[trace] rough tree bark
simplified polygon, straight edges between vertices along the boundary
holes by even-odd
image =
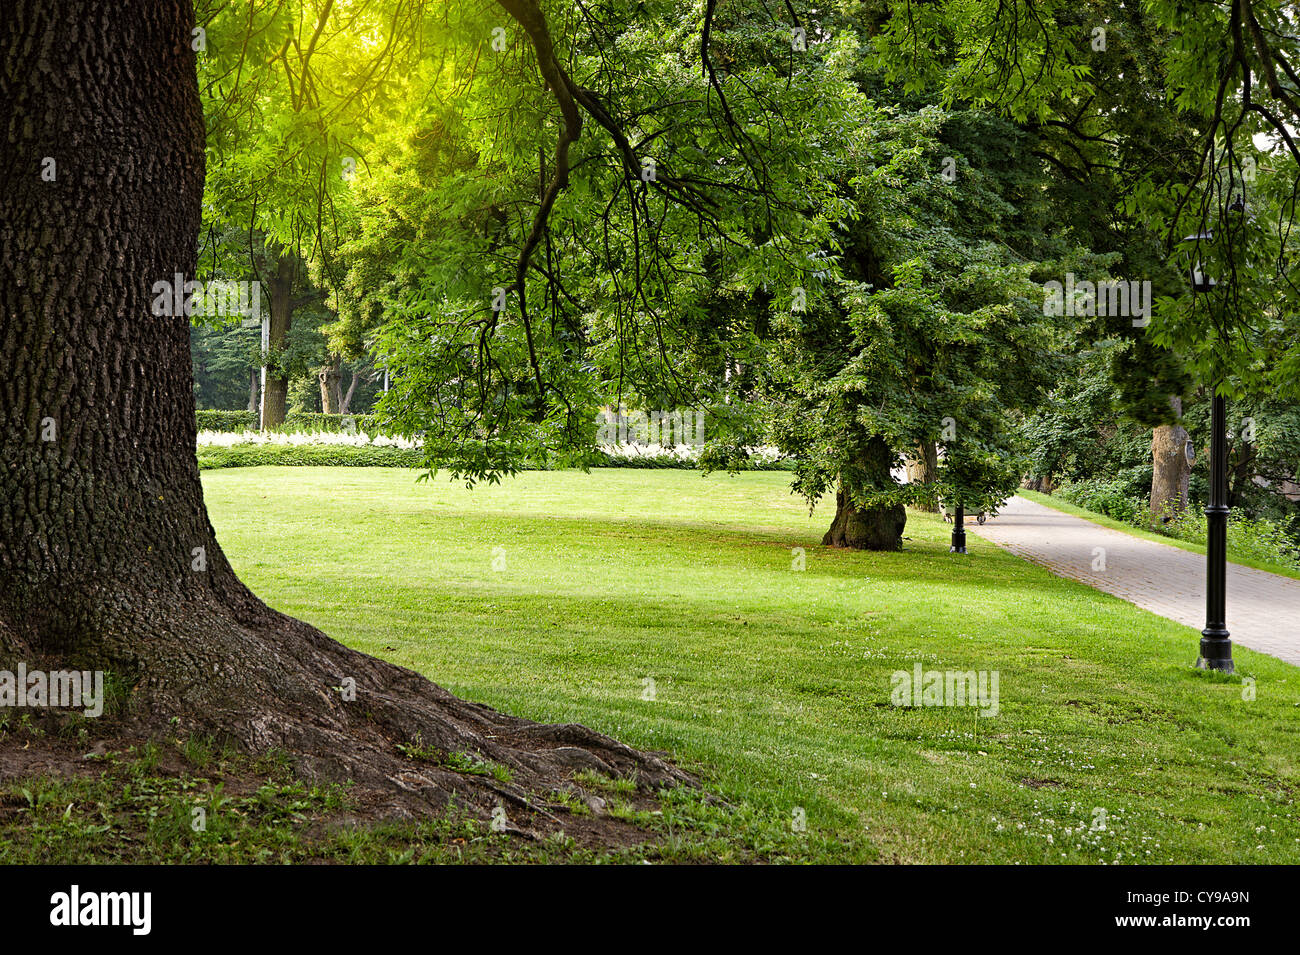
[[[853,469],[842,472],[837,493],[836,512],[833,522],[823,538],[823,545],[885,551],[901,549],[906,517],[905,509],[899,504],[862,510],[853,503],[853,491],[873,487],[887,487],[893,482],[889,472],[892,455],[883,441],[872,440],[860,455]]]
[[[332,364],[325,366],[318,370],[318,381],[320,388],[322,407],[322,412],[330,414],[337,414],[342,412],[342,364],[341,359],[335,358]]]
[[[909,483],[924,485],[931,484],[936,480],[938,467],[937,448],[933,442],[926,441],[919,444],[916,456],[907,460],[906,470]],[[913,506],[920,510],[932,513],[938,513],[938,503],[916,502]]]
[[[1151,519],[1155,521],[1167,521],[1187,508],[1191,469],[1186,452],[1188,433],[1179,423],[1170,425],[1161,425],[1153,429],[1152,438],[1153,474],[1149,506]],[[1175,416],[1182,417],[1182,399],[1176,396],[1169,400]]]
[[[689,778],[662,761],[578,725],[538,725],[460,700],[413,672],[350,650],[310,626],[269,609],[238,580],[217,541],[206,511],[194,452],[195,424],[187,317],[151,314],[154,281],[194,277],[204,171],[204,131],[191,38],[194,16],[189,0],[104,5],[100,0],[8,0],[0,30],[0,359],[7,371],[0,389],[0,668],[107,670],[129,692],[109,724],[151,734],[213,733],[251,750],[284,749],[307,775],[373,784],[422,806],[444,804],[453,795],[485,816],[491,805],[566,786],[578,767],[636,777],[645,788]],[[442,750],[474,753],[514,769],[512,784],[404,759],[396,746],[414,741]],[[41,178],[48,156],[57,164],[54,182]]]

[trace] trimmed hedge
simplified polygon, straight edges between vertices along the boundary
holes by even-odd
[[[273,465],[278,466],[346,466],[369,467],[419,467],[422,461],[422,450],[389,446],[374,446],[360,447],[325,445],[249,445],[199,447],[197,454],[200,469],[211,469]]]
[[[288,414],[284,424],[273,430],[283,433],[300,433],[319,432],[340,433],[346,431],[374,434],[380,430],[377,416],[370,414],[330,414],[305,412]],[[246,411],[200,410],[195,413],[198,430],[207,430],[225,433],[235,433],[258,430],[258,413]],[[354,426],[345,428],[344,421],[349,420]]]
[[[198,448],[197,453],[200,469],[209,469],[254,466],[337,466],[418,468],[423,466],[422,450],[383,446],[360,447],[325,445],[240,444],[231,447],[207,446]],[[630,458],[605,455],[597,467],[665,468],[696,469],[696,462],[681,460],[670,455]],[[793,464],[790,460],[750,465],[752,470],[792,470]],[[532,462],[524,470],[549,469]]]
[[[256,430],[258,426],[258,417],[257,413],[245,410],[241,411],[219,410],[197,410],[196,415],[197,427],[200,432],[206,430],[220,432],[239,432],[247,430]]]
[[[287,415],[284,425],[277,430],[287,433],[318,432],[338,433],[348,431],[370,434],[379,432],[379,422],[377,416],[372,414],[351,414],[347,415],[306,412]],[[344,428],[344,421],[350,421],[351,427]]]

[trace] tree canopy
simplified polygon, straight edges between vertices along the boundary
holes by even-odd
[[[1073,347],[1103,341],[1124,404],[1142,421],[1170,421],[1171,400],[1201,381],[1240,393],[1293,393],[1300,376],[1289,260],[1298,164],[1290,132],[1293,29],[1284,3],[1196,4],[1123,0],[769,5],[759,2],[447,3],[247,0],[204,9],[201,72],[209,119],[208,233],[228,255],[257,269],[258,241],[306,256],[337,320],[326,326],[332,353],[388,368],[394,385],[379,407],[397,432],[423,436],[427,464],[469,481],[495,480],[535,460],[582,466],[595,460],[601,408],[690,409],[707,421],[706,467],[739,467],[754,446],[772,443],[798,460],[794,486],[812,502],[838,484],[848,507],[868,512],[943,495],[990,507],[1010,493],[1026,465],[1018,416],[1045,398]],[[1045,287],[1122,281],[1148,296],[1141,321],[1085,302],[1044,306]],[[926,485],[900,486],[890,473],[905,458],[931,455],[936,465]],[[1211,294],[1194,294],[1187,276],[1194,267],[1221,279]]]

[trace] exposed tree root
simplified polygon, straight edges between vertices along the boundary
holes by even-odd
[[[101,668],[130,683],[128,698],[102,729],[144,737],[213,736],[250,753],[287,753],[300,777],[316,781],[351,782],[369,791],[390,794],[394,810],[414,815],[444,810],[450,802],[485,819],[497,808],[545,814],[557,791],[573,795],[599,811],[602,802],[575,782],[575,774],[586,771],[617,779],[631,779],[642,794],[697,781],[654,753],[641,752],[579,724],[539,724],[460,699],[411,670],[351,650],[307,624],[270,610],[239,587],[250,599],[237,614],[216,601],[196,613],[195,607],[126,614],[124,620],[103,619],[100,633],[130,633],[130,640],[103,639],[94,660],[48,660],[49,655],[28,653],[11,628],[0,627],[0,669],[21,658],[29,669]],[[165,632],[146,634],[149,620],[167,621]]]

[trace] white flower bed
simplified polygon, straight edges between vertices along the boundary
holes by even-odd
[[[197,447],[222,447],[280,445],[287,446],[348,446],[352,447],[389,446],[408,449],[422,447],[422,441],[381,435],[371,438],[363,432],[294,432],[290,433],[253,431],[229,432],[202,430],[197,435]],[[669,456],[683,462],[692,462],[698,458],[700,446],[625,443],[600,446],[600,450],[610,456],[627,460],[646,457]],[[755,463],[768,464],[780,460],[781,455],[775,447],[763,446],[751,450]]]
[[[701,448],[697,445],[672,445],[625,443],[624,444],[604,445],[599,446],[599,450],[613,457],[627,459],[666,456],[685,462],[693,461],[698,458]],[[749,450],[755,464],[769,464],[775,462],[783,458],[778,449],[772,446],[760,446]]]
[[[688,445],[664,445],[647,443],[643,444],[633,443],[599,445],[598,450],[613,457],[628,459],[646,457],[670,456],[682,461],[694,460],[698,455],[698,448]]]

